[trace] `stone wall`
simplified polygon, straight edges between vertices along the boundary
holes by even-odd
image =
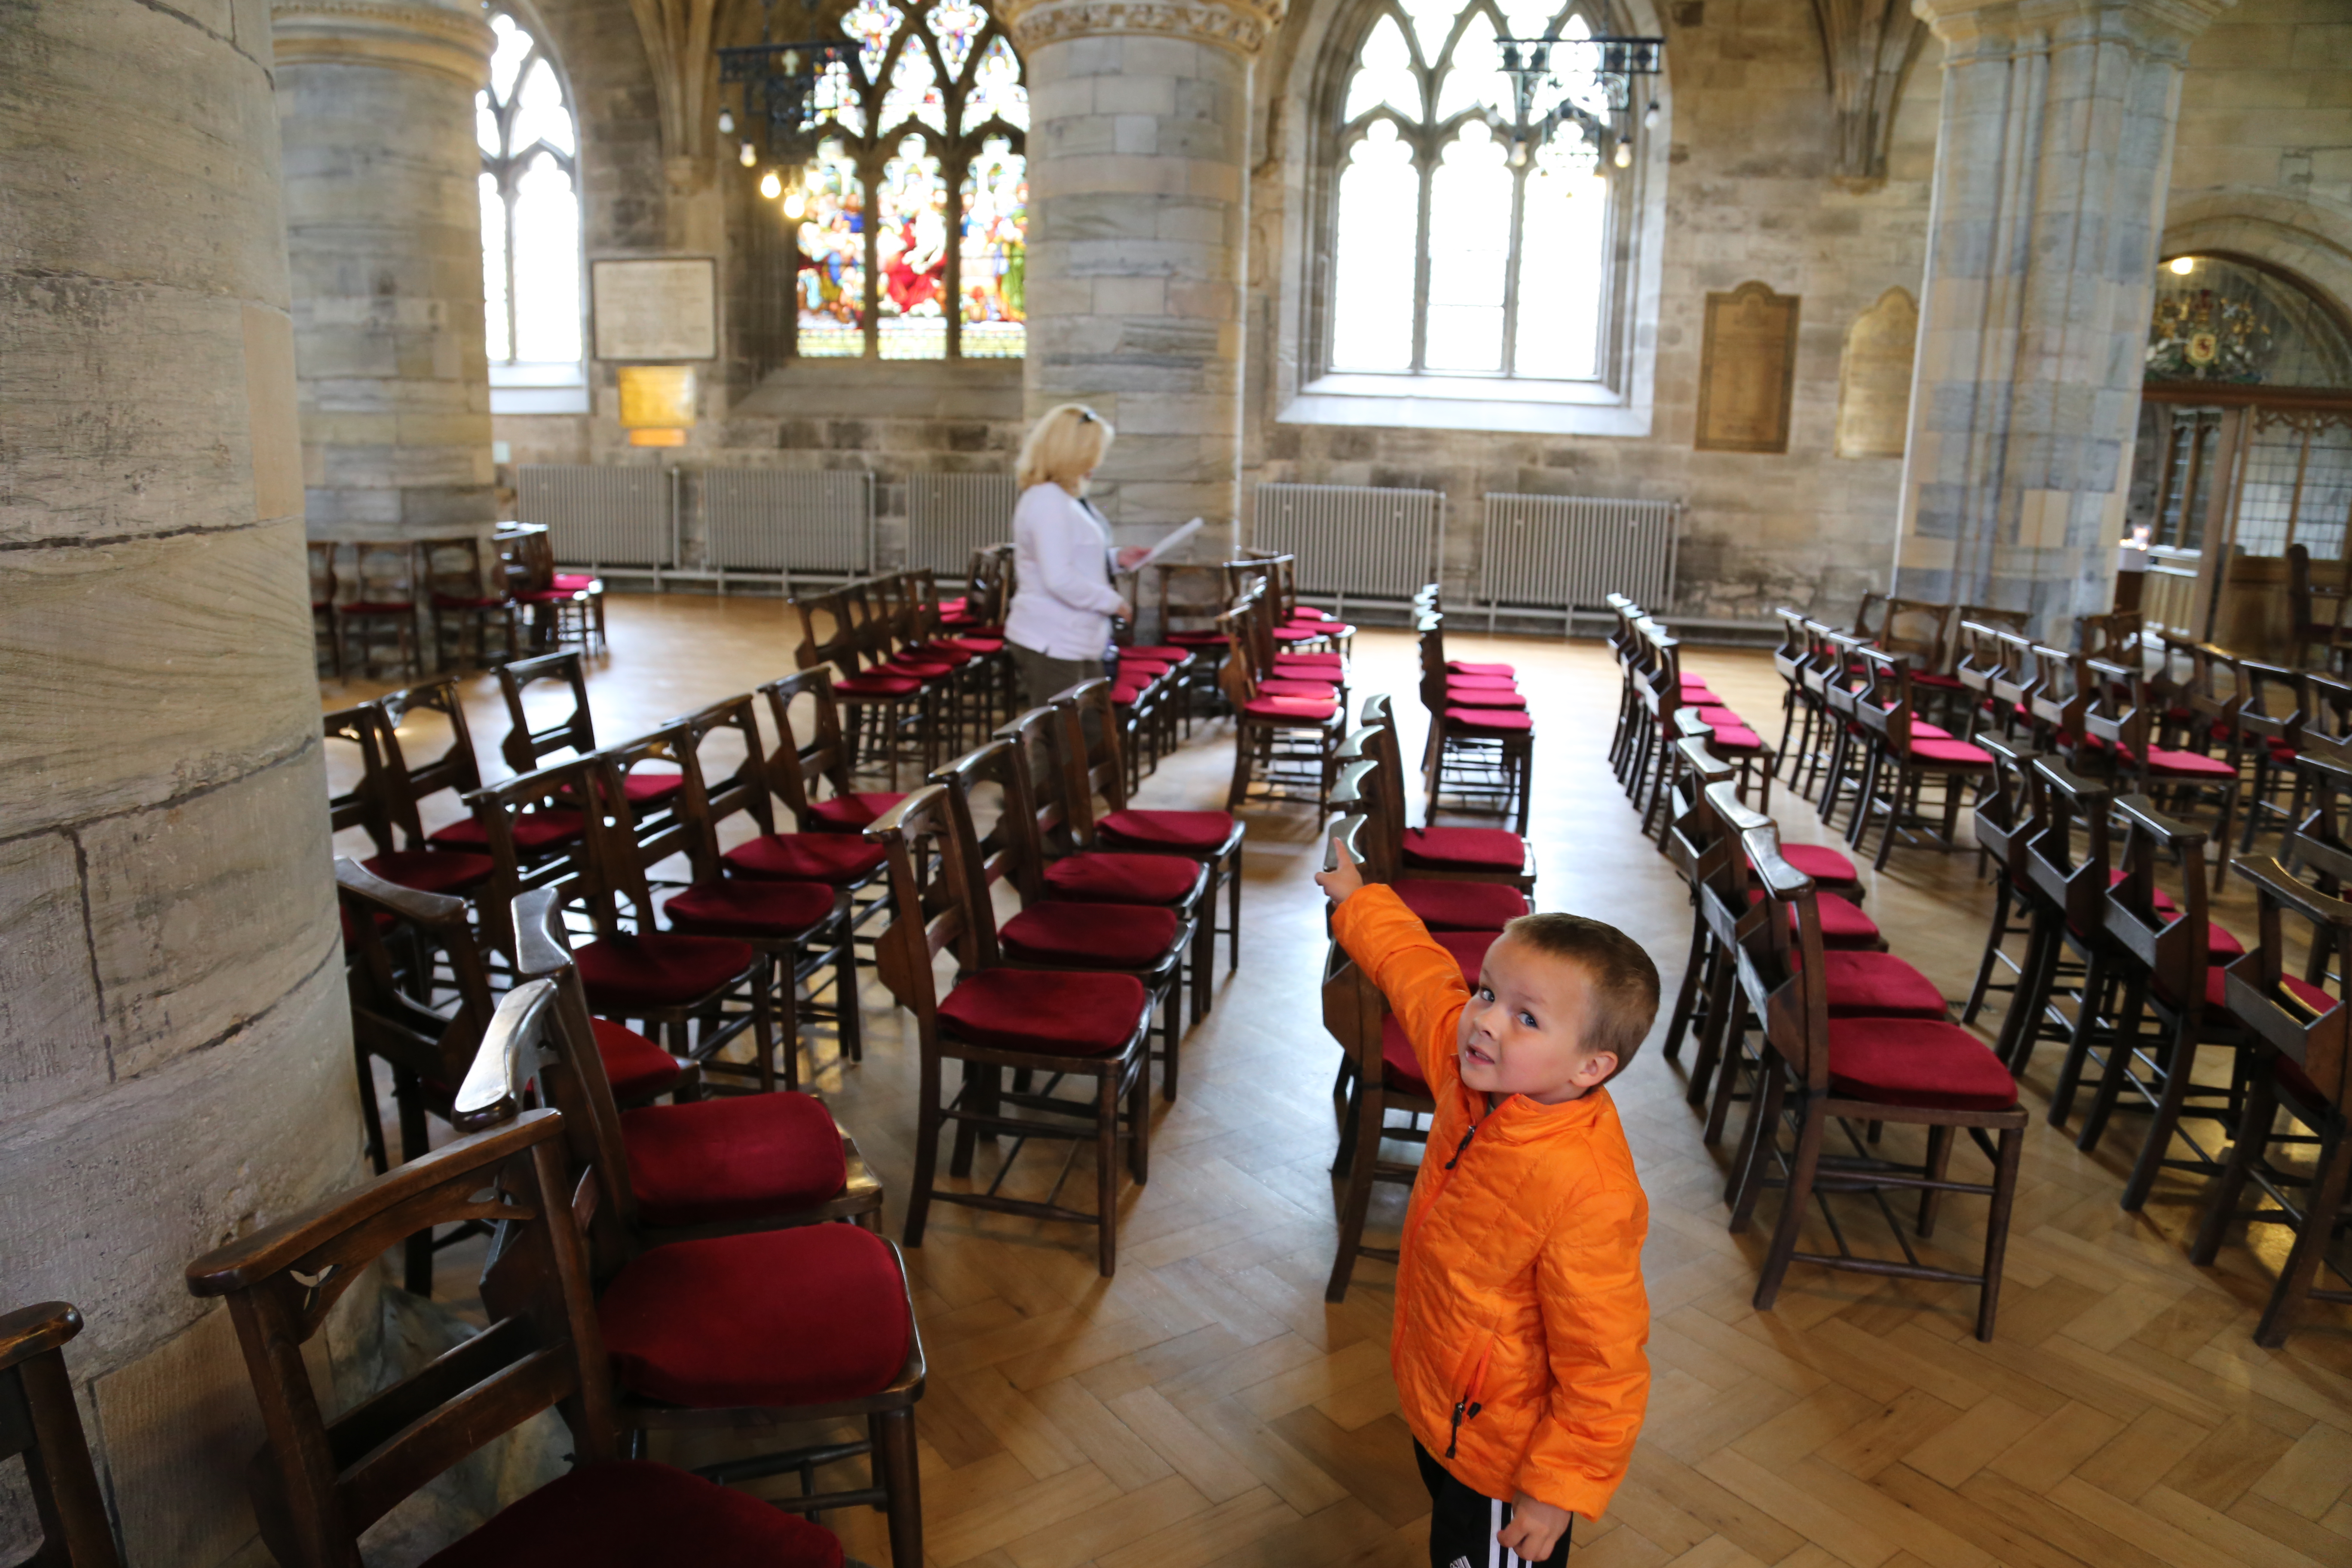
[[[64,1352],[131,1568],[206,1568],[253,1549],[243,1474],[260,1426],[227,1312],[185,1290],[186,1262],[353,1181],[362,1163],[331,868],[303,551],[303,500],[268,5],[255,0],[160,7],[121,0],[0,11],[0,180],[8,216],[0,231],[0,1299],[10,1308],[59,1298],[79,1306],[89,1327]],[[0,1562],[26,1535],[21,1496],[0,1503]]]

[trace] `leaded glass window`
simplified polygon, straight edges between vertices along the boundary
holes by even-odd
[[[1612,287],[1611,246],[1625,184],[1570,126],[1539,146],[1524,131],[1511,78],[1503,72],[1497,37],[1584,38],[1595,32],[1583,16],[1547,0],[1388,0],[1363,36],[1342,99],[1333,205],[1328,367],[1336,372],[1591,382],[1606,377]],[[1558,82],[1536,95],[1529,120],[1546,115],[1564,95],[1605,120],[1609,108],[1601,84],[1587,72],[1559,70]]]
[[[479,183],[488,355],[493,366],[578,365],[583,356],[581,277],[582,232],[573,119],[560,76],[543,46],[511,16],[495,12],[490,19],[495,39],[488,87],[477,93],[477,134],[482,163]]]
[[[1020,58],[993,17],[975,0],[938,0],[926,8],[877,0],[853,0],[839,26],[859,47],[852,58],[831,65],[815,100],[831,132],[781,199],[785,222],[797,227],[796,350],[803,356],[871,356],[893,359],[1021,356],[1025,347],[1024,304],[1027,100]]]

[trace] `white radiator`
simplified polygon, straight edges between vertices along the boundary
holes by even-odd
[[[760,468],[713,468],[703,471],[700,489],[708,564],[723,590],[729,576],[780,581],[789,587],[794,577],[847,579],[871,572],[874,504],[873,475],[861,470],[823,471]]]
[[[1435,575],[1444,548],[1444,498],[1438,490],[1265,482],[1256,487],[1252,543],[1256,548],[1295,554],[1301,596],[1331,600],[1343,610],[1346,601],[1403,605]]]
[[[518,521],[547,524],[552,551],[559,563],[601,571],[643,567],[657,576],[677,564],[670,478],[660,468],[596,465],[520,465],[518,468]]]
[[[1497,612],[1509,609],[1560,616],[1564,634],[1576,614],[1606,614],[1609,593],[1623,594],[1661,611],[1673,604],[1681,502],[1490,493],[1485,497],[1485,526],[1477,593],[1492,630]]]
[[[933,571],[944,580],[961,580],[974,551],[1012,540],[1012,516],[1016,496],[1013,478],[1007,473],[918,473],[908,479],[908,568]]]

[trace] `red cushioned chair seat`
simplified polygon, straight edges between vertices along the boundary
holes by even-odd
[[[1446,667],[1449,673],[1454,675],[1489,675],[1516,676],[1516,667],[1507,663],[1482,662],[1449,660]]]
[[[1113,686],[1111,692],[1112,702],[1119,706],[1131,706],[1150,690],[1149,683],[1120,683]]]
[[[1823,951],[1827,986],[1827,1006],[1831,1016],[1881,1016],[1944,1019],[1947,1016],[1946,1002],[1935,984],[1908,963],[1890,952]]]
[[[1513,888],[1498,883],[1406,879],[1391,884],[1393,892],[1417,918],[1433,930],[1498,931],[1509,921],[1530,911],[1527,899]]]
[[[1751,728],[1733,709],[1717,702],[1685,704],[1704,721],[1711,725],[1728,725],[1740,728]]]
[[[1153,809],[1129,809],[1109,813],[1097,825],[1102,836],[1111,842],[1187,851],[1213,851],[1221,848],[1233,835],[1237,823],[1232,816],[1223,812]]]
[[[789,939],[822,923],[834,912],[836,892],[831,885],[820,882],[793,882],[740,878],[717,879],[692,887],[673,896],[664,907],[669,924],[678,931],[698,934],[758,939]]]
[[[1191,897],[1206,877],[1197,863],[1178,856],[1090,852],[1068,856],[1045,867],[1043,882],[1053,896],[1081,903],[1177,904]]]
[[[782,1091],[630,1110],[619,1118],[632,1188],[644,1223],[662,1228],[790,1214],[815,1207],[839,1195],[846,1182],[846,1165],[838,1128],[822,1102],[804,1093]]]
[[[1958,739],[1948,731],[1930,722],[1914,718],[1911,723],[1911,732],[1915,741],[1923,739],[1943,741],[1951,741]]]
[[[2147,770],[2152,775],[2174,778],[2235,779],[2238,770],[2226,759],[2210,757],[2189,752],[2151,746],[2148,752]]]
[[[362,866],[372,874],[398,886],[442,895],[458,895],[485,882],[496,870],[496,861],[488,856],[448,850],[421,849],[392,851],[362,859]]]
[[[559,572],[552,574],[551,581],[551,590],[572,592],[593,591],[598,584],[598,580],[594,575],[587,574],[570,574]]]
[[[1164,645],[1138,645],[1121,648],[1119,652],[1122,658],[1133,657],[1155,659],[1170,663],[1180,663],[1191,657],[1191,650],[1181,646]]]
[[[1001,638],[963,635],[959,635],[944,640],[948,645],[959,648],[974,657],[986,657],[1001,652],[1004,645]]]
[[[883,847],[839,833],[764,834],[724,853],[721,858],[730,870],[744,876],[783,881],[816,881],[839,885],[861,880],[880,867],[887,854]]]
[[[953,640],[938,640],[911,645],[902,652],[906,658],[929,663],[941,663],[959,668],[969,663],[973,656],[971,651]]]
[[[758,1564],[761,1568],[843,1568],[843,1548],[831,1531],[751,1496],[663,1464],[625,1460],[585,1466],[567,1472],[500,1510],[466,1538],[427,1559],[422,1568],[667,1568],[671,1564]]]
[[[1319,625],[1313,627],[1277,626],[1272,630],[1272,637],[1278,642],[1291,642],[1318,639],[1333,634],[1336,628]]]
[[[1403,835],[1403,854],[1406,863],[1445,868],[1490,868],[1517,871],[1525,868],[1526,841],[1517,835],[1502,829],[1442,826],[1423,829],[1407,829]]]
[[[2206,1005],[2209,1016],[2219,1017],[2228,1013],[2224,960],[2218,949],[2210,948],[2206,984]],[[2290,975],[2282,974],[2282,983],[2301,1000],[2320,1011],[2330,1010],[2336,1004],[2336,999],[2316,986]],[[2174,989],[2158,977],[2154,983],[2154,988],[2160,996],[2169,1003],[2178,1000]],[[2244,956],[2242,950],[2231,957]]]
[[[1847,883],[1858,881],[1859,874],[1854,863],[1841,852],[1827,847],[1799,844],[1783,844],[1781,847],[1782,858],[1794,868],[1817,882]]]
[[[874,667],[875,672],[881,675],[911,678],[920,682],[942,679],[953,674],[956,667],[952,663],[944,661],[899,658],[884,661]]]
[[[640,1100],[669,1091],[685,1072],[677,1059],[653,1041],[618,1023],[600,1018],[592,1020],[593,1035],[614,1096],[621,1101]]]
[[[1486,952],[1502,934],[1496,931],[1432,931],[1433,939],[1452,954],[1461,968],[1465,984],[1476,990]]]
[[[548,605],[577,602],[585,591],[581,589],[550,589],[520,592],[516,595],[517,603],[526,605]]]
[[[1206,629],[1202,630],[1176,630],[1166,634],[1172,644],[1191,648],[1221,647],[1225,644],[1225,634],[1221,630]]]
[[[885,792],[860,792],[814,802],[810,805],[810,814],[816,830],[857,833],[907,798],[907,794]]]
[[[1264,696],[1253,699],[1244,704],[1243,711],[1252,717],[1293,723],[1320,723],[1332,718],[1338,710],[1335,702],[1299,697]]]
[[[1725,723],[1716,725],[1708,746],[1719,755],[1727,756],[1759,753],[1765,746],[1759,735],[1750,729],[1737,724]]]
[[[1512,690],[1517,689],[1516,677],[1506,675],[1469,675],[1448,672],[1446,681],[1448,688]]]
[[[636,1016],[641,1009],[677,1006],[703,998],[751,968],[755,954],[748,944],[732,939],[662,932],[596,940],[576,950],[575,960],[593,1010]]]
[[[952,1036],[985,1048],[1036,1054],[1097,1056],[1118,1050],[1133,1037],[1148,996],[1141,982],[1130,974],[990,969],[971,975],[956,985],[938,1006],[940,1023]]]
[[[1816,900],[1824,948],[1850,949],[1860,947],[1875,948],[1881,939],[1879,930],[1869,915],[1849,901],[1834,894],[1817,892]],[[1761,900],[1766,895],[1759,889],[1750,889],[1749,899],[1751,904]],[[1792,905],[1789,915],[1793,931],[1796,921],[1796,909]]]
[[[1163,907],[1041,902],[1020,911],[1000,925],[1000,940],[1009,956],[1029,963],[1065,963],[1088,968],[1138,970],[1152,968],[1166,956],[1181,925],[1175,911]]]
[[[1990,769],[1992,759],[1990,753],[1972,744],[1956,740],[1945,740],[1920,736],[1915,724],[1913,737],[1908,752],[1909,760],[1945,767]]]
[[[1516,691],[1502,689],[1467,688],[1448,684],[1444,699],[1447,706],[1491,710],[1524,710],[1527,706],[1526,699]]]
[[[641,1254],[614,1278],[598,1302],[598,1313],[615,1376],[630,1391],[672,1404],[698,1408],[821,1405],[868,1396],[891,1384],[906,1362],[911,1331],[902,1275],[888,1243],[856,1225],[827,1224],[667,1244]]]
[[[1344,656],[1335,652],[1316,652],[1283,651],[1276,653],[1275,661],[1277,669],[1288,668],[1322,668],[1337,670],[1344,668],[1346,662]]]
[[[1923,1019],[1883,1018],[1832,1018],[1828,1026],[1829,1080],[1832,1094],[1889,1105],[1967,1110],[2007,1110],[2016,1104],[2016,1083],[1989,1047],[1959,1026]]]
[[[340,606],[341,612],[348,615],[390,615],[413,613],[416,605],[411,601],[354,601],[346,603]]]
[[[551,807],[527,811],[510,819],[513,839],[519,850],[528,855],[578,840],[583,834],[584,817],[581,812],[570,808]],[[488,836],[478,818],[468,817],[428,834],[428,844],[479,853],[487,848]]]
[[[642,809],[656,807],[667,804],[684,793],[683,774],[674,771],[633,771],[623,776],[624,794],[633,807]]]
[[[1448,706],[1444,714],[1450,723],[1475,731],[1531,731],[1532,719],[1527,712],[1488,709],[1465,709]]]
[[[1293,623],[1330,621],[1335,618],[1328,613],[1311,605],[1300,605],[1293,610],[1290,618]]]
[[[1327,703],[1336,700],[1337,688],[1333,683],[1297,678],[1274,678],[1259,683],[1258,692],[1263,696],[1322,701]]]
[[[834,680],[832,689],[837,696],[890,698],[911,696],[920,691],[922,681],[910,676],[878,674],[863,674]]]
[[[1383,1083],[1386,1088],[1423,1099],[1432,1098],[1431,1089],[1422,1076],[1420,1065],[1401,1021],[1393,1013],[1383,1017],[1382,1031]]]

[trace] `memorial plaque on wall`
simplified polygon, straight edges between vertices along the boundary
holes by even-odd
[[[1782,454],[1788,450],[1800,301],[1797,297],[1777,295],[1763,282],[1750,281],[1727,293],[1709,292],[1706,301],[1695,447],[1698,449]]]
[[[1910,389],[1918,324],[1917,307],[1909,292],[1898,287],[1887,289],[1874,305],[1856,318],[1846,337],[1842,362],[1835,451],[1840,458],[1901,457],[1906,449]]]
[[[597,259],[590,265],[595,358],[607,361],[688,361],[714,359],[717,352],[715,261],[709,258]]]

